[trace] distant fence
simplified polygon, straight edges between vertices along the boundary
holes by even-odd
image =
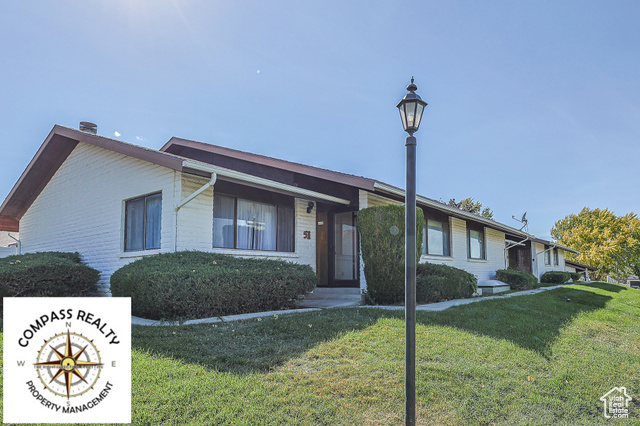
[[[608,283],[619,284],[626,285],[628,284],[624,281],[619,281],[609,276],[606,277],[606,282]]]
[[[14,246],[10,247],[0,247],[0,258],[2,258],[17,254],[17,246]]]

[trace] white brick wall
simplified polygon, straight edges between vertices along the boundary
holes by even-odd
[[[485,240],[486,259],[482,260],[476,259],[469,259],[467,251],[467,240],[466,221],[456,218],[450,217],[451,241],[451,257],[421,255],[420,263],[426,262],[449,265],[466,271],[477,276],[478,282],[494,278],[496,270],[505,268],[505,261],[504,244],[505,236],[502,232],[486,227],[484,228]]]
[[[189,250],[211,251],[213,244],[213,197],[214,189],[210,187],[178,210],[178,222],[177,231],[178,251]],[[176,205],[188,197],[209,182],[209,179],[186,174],[182,174],[180,191],[181,195]]]
[[[296,222],[295,235],[295,249],[298,256],[297,263],[312,265],[313,270],[316,271],[316,222],[317,224],[316,213],[317,209],[315,208],[309,213],[307,213],[308,200],[295,198],[295,217]],[[304,239],[304,231],[310,231],[310,239]]]
[[[83,143],[79,143],[28,210],[20,222],[23,253],[41,251],[78,251],[86,263],[101,272],[101,290],[108,291],[109,278],[113,272],[128,263],[148,255],[177,250],[197,250],[226,253],[246,257],[262,257],[292,261],[316,267],[316,208],[309,214],[306,210],[309,200],[295,198],[295,253],[217,249],[212,248],[213,204],[214,188],[209,188],[178,210],[177,240],[175,207],[183,200],[207,183],[208,179],[185,174]],[[161,249],[137,252],[124,252],[124,212],[125,200],[160,191],[162,192]],[[304,231],[309,231],[309,239],[304,238]]]
[[[544,256],[545,245],[538,243],[532,243],[532,256],[535,260],[533,270],[534,275],[536,275],[539,279],[545,272],[552,271],[565,271],[565,267],[564,250],[558,249],[558,265],[554,265],[553,249],[551,251],[550,257],[551,265],[545,265]]]
[[[145,254],[172,250],[174,243],[173,224],[175,219],[173,213],[176,174],[173,170],[80,142],[20,220],[22,253],[42,251],[78,251],[86,263],[100,271],[102,289],[107,290],[109,277],[115,270]],[[124,253],[124,200],[160,191],[162,195],[161,249],[133,253]]]

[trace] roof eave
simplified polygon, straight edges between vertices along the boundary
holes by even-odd
[[[257,154],[242,151],[197,141],[173,137],[159,150],[164,153],[173,146],[189,148],[199,150],[217,155],[226,156],[232,158],[305,175],[316,178],[339,183],[365,190],[374,191],[375,180],[368,178],[307,165]]]
[[[20,219],[28,209],[79,142],[81,142],[176,170],[181,172],[183,159],[175,155],[146,148],[71,128],[58,125],[54,126],[3,202],[0,206],[0,229],[18,232]]]
[[[417,194],[416,199],[417,203],[448,213],[454,216],[470,220],[481,223],[489,227],[511,234],[523,237],[533,238],[533,236],[517,229],[493,220],[482,217],[439,202]],[[405,198],[405,191],[387,184],[376,182],[374,186],[376,190]]]

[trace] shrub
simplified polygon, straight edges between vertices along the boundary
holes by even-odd
[[[582,279],[582,274],[578,272],[569,272],[570,275],[573,282],[576,282]]]
[[[96,290],[99,277],[99,271],[82,264],[79,253],[53,252],[40,252],[20,255],[15,255],[0,259],[0,297],[74,297],[85,296]],[[0,300],[0,308],[2,305],[2,300]]]
[[[367,300],[372,303],[387,304],[397,303],[404,300],[405,250],[405,206],[391,205],[366,208],[358,212],[358,229],[360,233],[361,250],[364,263],[364,272],[367,283]],[[416,216],[416,229],[417,233],[416,242],[417,249],[415,258],[419,259],[422,251],[422,239],[424,224],[424,218],[422,210],[418,208]]]
[[[505,269],[496,271],[495,279],[509,284],[512,290],[521,290],[532,289],[538,287],[538,282],[537,278],[533,275],[525,272],[514,269]]]
[[[418,264],[417,270],[416,287],[416,298],[418,303],[428,303],[454,299],[459,298],[467,298],[473,295],[477,289],[477,280],[474,275],[460,269],[445,265],[428,263]]]
[[[557,271],[549,271],[544,273],[541,277],[541,283],[552,283],[561,284],[567,282],[571,278],[571,274],[569,272]]]
[[[231,256],[193,251],[187,251],[150,256],[121,267],[111,277],[111,291],[114,296],[128,296],[132,298],[132,314],[145,318],[161,319],[199,318],[246,313],[278,309],[289,306],[292,300],[314,289],[317,278],[310,266],[272,260],[235,258]]]

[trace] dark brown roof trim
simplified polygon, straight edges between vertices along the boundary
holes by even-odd
[[[330,170],[260,155],[200,142],[173,137],[159,150],[163,152],[169,152],[181,156],[180,149],[184,147],[200,150],[206,152],[267,166],[330,181],[336,182],[369,191],[374,191],[375,180],[359,176],[343,173]]]
[[[597,268],[579,263],[577,262],[570,261],[565,259],[565,265],[568,265],[581,268],[587,269],[592,271],[596,271],[598,269]]]
[[[573,253],[577,254],[580,252],[573,249],[560,245],[559,244],[538,238],[533,238],[532,240],[533,242],[542,244],[550,246],[557,248]]]

